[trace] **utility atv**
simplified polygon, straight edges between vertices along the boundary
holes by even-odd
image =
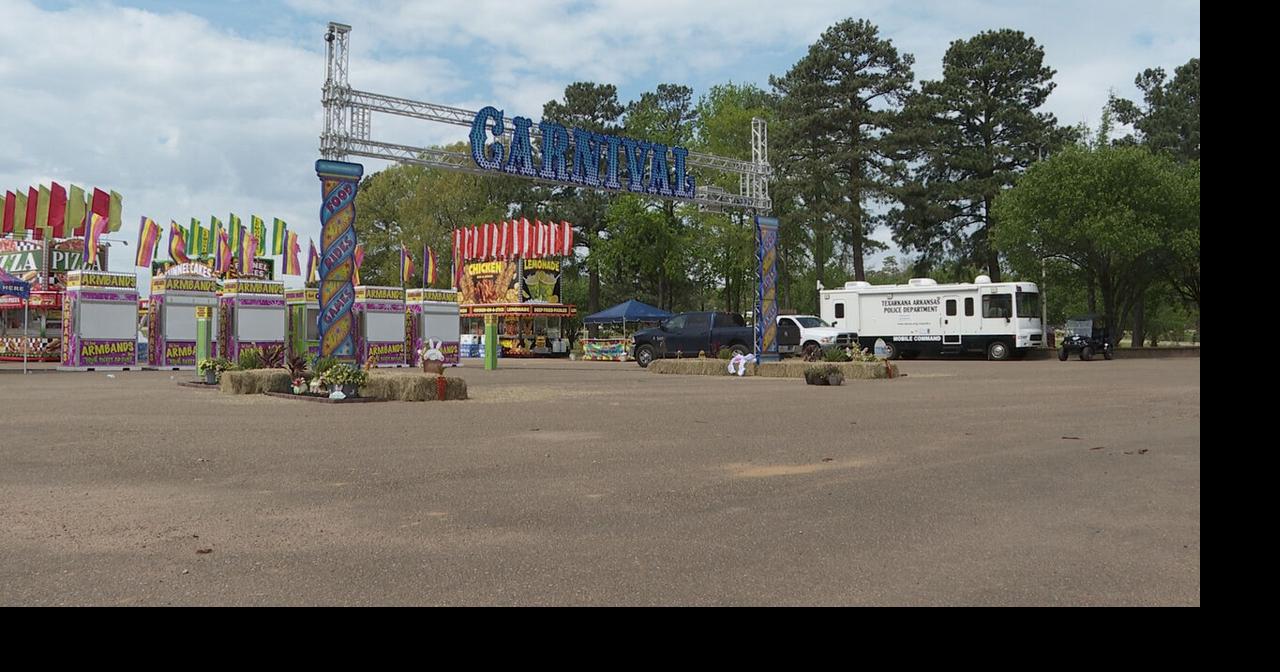
[[[1082,316],[1067,320],[1065,325],[1066,335],[1059,349],[1058,354],[1060,361],[1066,361],[1071,353],[1078,351],[1081,361],[1091,361],[1095,354],[1100,354],[1107,360],[1111,360],[1113,356],[1113,347],[1109,341],[1105,324],[1094,316]]]

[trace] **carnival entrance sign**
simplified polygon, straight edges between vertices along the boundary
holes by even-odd
[[[758,259],[772,259],[775,221],[764,217],[772,210],[767,185],[772,173],[767,154],[767,125],[763,119],[752,119],[751,161],[732,159],[622,136],[608,135],[518,116],[507,117],[505,112],[489,106],[476,111],[352,89],[348,81],[350,25],[330,22],[328,26],[326,79],[323,90],[324,122],[316,171],[323,185],[320,318],[321,354],[354,357],[350,336],[350,311],[354,293],[350,273],[355,244],[354,201],[363,166],[344,162],[351,157],[365,157],[480,174],[505,174],[550,184],[631,193],[695,203],[707,210],[741,209],[756,215]],[[469,128],[470,151],[465,153],[377,140],[373,134],[373,112]],[[739,192],[735,194],[713,185],[697,185],[697,174],[706,170],[739,177]],[[757,338],[757,356],[777,352],[776,341]],[[761,315],[765,280],[762,276],[755,315]],[[774,334],[771,323],[762,335]],[[764,236],[760,219],[766,219]]]

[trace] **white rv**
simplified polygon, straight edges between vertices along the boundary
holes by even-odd
[[[926,278],[911,279],[906,285],[874,285],[864,282],[847,282],[843,288],[820,290],[820,317],[839,330],[856,332],[860,347],[872,348],[878,338],[885,342],[889,358],[968,353],[985,353],[991,360],[1004,360],[1015,354],[1042,345],[1042,330],[1038,287],[1032,282],[992,283],[988,276],[981,275],[973,283],[941,284]]]

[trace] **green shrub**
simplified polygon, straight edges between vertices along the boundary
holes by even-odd
[[[825,351],[823,357],[823,361],[828,362],[845,362],[852,361],[851,353],[842,348],[830,348]]]
[[[238,358],[237,365],[240,370],[253,370],[266,368],[263,356],[257,349],[251,349],[241,352]]]

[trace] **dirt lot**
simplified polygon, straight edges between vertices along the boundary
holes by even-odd
[[[1200,360],[1176,360],[903,362],[904,378],[813,388],[798,380],[651,376],[632,364],[504,361],[498,372],[483,372],[474,360],[461,370],[473,399],[461,402],[325,405],[262,397],[230,397],[175,385],[192,374],[168,372],[19,373],[9,364],[0,371],[0,605],[330,604],[783,605],[1200,605]]]

